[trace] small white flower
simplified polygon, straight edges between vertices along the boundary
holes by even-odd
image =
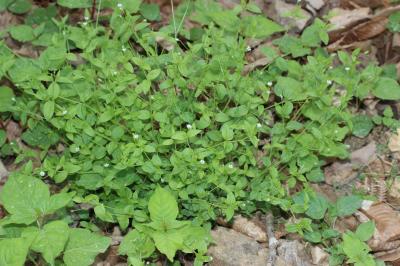
[[[346,72],[347,71],[350,71],[350,67],[345,67]]]
[[[128,49],[124,46],[122,46],[121,50],[124,52],[128,51],[126,50]]]
[[[329,66],[329,69],[332,70],[333,68],[333,66]]]
[[[84,19],[86,21],[90,20],[89,19],[89,17],[85,16]]]
[[[234,167],[232,163],[230,163],[229,165],[228,163],[228,168],[233,169],[233,167]]]
[[[261,128],[262,126],[262,124],[261,123],[257,123],[256,126],[257,128]]]
[[[212,256],[209,257],[210,259],[211,262],[213,259],[213,257]]]
[[[123,9],[123,4],[121,3],[117,3],[117,6],[119,9]]]
[[[134,134],[133,137],[135,139],[139,139],[139,135],[138,134]]]
[[[249,46],[247,46],[246,49],[247,52],[249,52],[253,49]]]
[[[187,129],[192,129],[192,125],[188,124],[186,126]]]
[[[82,23],[83,26],[87,26],[88,23],[86,21]]]
[[[112,75],[116,76],[114,75],[117,75],[117,71],[113,71],[112,74]]]
[[[69,111],[65,110],[62,112],[62,115],[66,115],[68,112]]]
[[[15,99],[17,98],[13,97],[10,99],[15,102],[17,100]]]
[[[327,84],[330,85],[332,85],[333,81],[332,83],[332,80],[327,80]]]
[[[42,171],[38,174],[42,177],[43,177],[47,174],[43,171]]]
[[[103,166],[106,168],[107,168],[111,165],[109,163],[105,163]]]
[[[266,84],[270,87],[273,85],[273,82],[270,81]]]
[[[205,163],[206,162],[202,159],[198,162],[200,162],[200,164],[204,165]]]
[[[77,146],[75,149],[75,152],[79,152],[80,150],[79,146],[78,148]]]
[[[179,42],[179,38],[175,38],[175,41]]]

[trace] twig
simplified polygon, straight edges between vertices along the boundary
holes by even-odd
[[[269,240],[269,253],[267,261],[267,266],[274,266],[277,255],[277,248],[279,243],[278,241],[275,237],[273,230],[273,218],[274,218],[271,212],[267,214],[266,219],[266,226],[267,236]]]

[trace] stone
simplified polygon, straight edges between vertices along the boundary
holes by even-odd
[[[313,264],[320,265],[327,263],[327,259],[328,259],[329,255],[328,253],[318,246],[314,246],[316,247],[312,247],[311,252],[312,260]]]
[[[316,10],[320,10],[325,4],[324,0],[306,0],[306,1],[310,6]]]
[[[277,250],[278,257],[276,262],[276,266],[312,266],[310,256],[306,251],[305,245],[300,242],[301,241],[295,240],[281,240]]]
[[[251,238],[228,228],[217,226],[211,233],[215,243],[215,244],[209,247],[208,254],[213,258],[209,265],[212,266],[241,266],[245,265],[260,266],[265,266],[268,258],[268,249],[263,245]]]
[[[286,3],[281,0],[276,0],[274,3],[274,7],[276,19],[281,25],[287,25],[291,28],[294,28],[294,30],[299,32],[303,30],[312,17],[308,12],[300,8],[296,5]],[[299,15],[294,17],[293,14]]]
[[[1,160],[0,161],[0,182],[4,177],[5,179],[8,175],[9,174],[7,170]]]

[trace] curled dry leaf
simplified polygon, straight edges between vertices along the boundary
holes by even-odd
[[[342,48],[340,45],[345,45],[370,39],[375,37],[386,31],[387,28],[388,16],[396,11],[400,10],[400,5],[389,7],[373,15],[369,15],[369,8],[359,8],[352,10],[347,10],[341,9],[339,13],[338,10],[334,10],[334,14],[338,14],[337,16],[333,16],[330,20],[333,26],[329,32],[330,42],[332,43],[336,43],[335,46]],[[339,45],[335,42],[339,42]]]
[[[238,215],[234,217],[234,223],[233,221],[232,227],[235,231],[239,232],[252,238],[259,242],[266,242],[267,238],[266,233],[262,228],[252,221],[239,215]]]
[[[400,247],[400,217],[397,211],[396,211],[386,203],[379,203],[371,206],[369,208],[361,209],[362,213],[375,223],[376,229],[372,239],[369,240],[368,243],[372,250],[376,252],[395,250]],[[400,259],[400,253],[397,253],[397,257],[391,259],[395,260]]]
[[[347,10],[339,8],[335,8],[330,11],[333,15],[329,20],[331,26],[330,29],[330,35],[332,35],[337,31],[343,30],[348,28],[369,17],[370,9],[366,7],[367,8],[361,8],[353,10]]]
[[[341,6],[347,8],[353,8],[366,7],[375,8],[389,5],[389,0],[341,0]]]

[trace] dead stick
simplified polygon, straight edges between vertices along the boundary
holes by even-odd
[[[269,240],[269,253],[267,261],[267,266],[274,266],[277,255],[277,248],[279,243],[277,239],[275,237],[273,230],[273,220],[274,218],[271,212],[267,214],[266,219],[266,226],[267,236]]]

